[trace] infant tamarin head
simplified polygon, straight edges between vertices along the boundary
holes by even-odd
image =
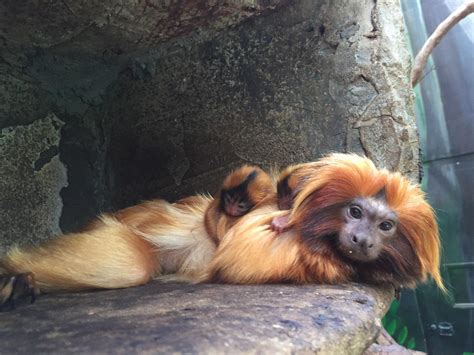
[[[259,168],[255,166],[244,165],[228,175],[224,181],[220,194],[220,207],[223,212],[230,216],[239,217],[245,214],[256,205],[274,191],[274,185],[269,175]]]
[[[333,154],[317,162],[313,173],[301,183],[289,220],[289,225],[299,231],[301,242],[314,254],[329,254],[351,267],[361,279],[378,283],[387,282],[403,286],[414,286],[417,281],[424,281],[430,274],[440,288],[444,289],[439,270],[440,244],[437,224],[433,211],[420,188],[398,173],[393,173],[383,169],[377,169],[369,159],[352,154]]]

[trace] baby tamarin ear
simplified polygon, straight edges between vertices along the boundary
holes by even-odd
[[[268,174],[258,167],[249,165],[245,165],[230,173],[225,179],[220,190],[215,197],[215,199],[209,206],[205,214],[205,224],[208,234],[218,243],[225,233],[240,217],[244,215],[267,198],[274,195],[275,191],[274,183]]]
[[[298,178],[295,173],[303,164],[293,165],[286,168],[279,174],[277,184],[277,188],[278,206],[280,210],[287,210],[291,209],[293,202],[294,194],[296,190],[298,183]]]
[[[304,163],[302,164],[292,165],[286,168],[279,174],[277,182],[277,190],[278,206],[280,210],[289,210],[292,208],[295,197],[301,189],[307,176],[311,176],[315,168],[315,163]],[[284,216],[275,217],[272,221],[271,226],[274,231],[280,233],[289,227],[288,222],[288,215],[282,215]]]

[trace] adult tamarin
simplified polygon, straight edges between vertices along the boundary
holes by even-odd
[[[369,159],[349,154],[333,154],[315,163],[310,163],[297,180],[297,190],[290,211],[280,211],[276,194],[270,194],[260,204],[243,215],[225,234],[218,245],[208,235],[204,221],[204,215],[213,199],[205,196],[194,196],[172,204],[159,200],[128,208],[115,214],[104,215],[82,232],[56,238],[39,247],[12,249],[0,261],[0,268],[3,273],[0,295],[5,302],[13,296],[7,291],[16,287],[7,280],[22,280],[22,284],[32,285],[27,280],[33,276],[40,291],[73,291],[94,288],[122,288],[146,283],[154,276],[173,273],[186,276],[194,281],[212,281],[234,283],[297,282],[335,283],[359,280],[378,284],[389,283],[399,286],[411,287],[431,275],[440,288],[444,289],[439,270],[439,237],[435,217],[421,190],[399,174],[377,169]],[[270,226],[274,219],[288,214],[284,232],[274,231]]]
[[[424,281],[429,274],[443,291],[444,287],[439,270],[439,260],[440,244],[437,223],[432,209],[426,201],[422,190],[399,174],[377,169],[369,159],[349,154],[334,154],[315,162],[290,168],[289,177],[293,176],[291,209],[287,211],[279,211],[278,202],[249,212],[222,239],[207,273],[209,280],[234,283],[298,282],[335,283],[350,281],[363,281],[378,284],[389,283],[399,287],[414,287],[417,281]],[[288,215],[283,232],[271,227],[272,221]]]

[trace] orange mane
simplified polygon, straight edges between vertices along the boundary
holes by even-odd
[[[408,241],[415,252],[421,267],[421,280],[425,280],[430,274],[440,289],[446,290],[439,271],[440,255],[440,241],[437,224],[433,210],[426,200],[423,192],[418,185],[413,184],[399,173],[393,173],[383,169],[377,169],[370,159],[353,154],[332,154],[316,162],[308,164],[299,174],[302,180],[300,190],[295,199],[293,208],[290,215],[290,224],[296,223],[305,205],[305,201],[316,192],[324,188],[325,194],[318,200],[322,207],[346,202],[358,197],[373,197],[384,188],[386,201],[399,218],[399,230]]]

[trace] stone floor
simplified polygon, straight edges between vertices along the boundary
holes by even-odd
[[[388,307],[393,294],[388,290],[353,284],[340,286],[251,285],[247,286],[173,283],[154,282],[145,286],[127,289],[56,295],[43,295],[33,304],[20,307],[12,311],[0,314],[0,354],[45,353],[112,353],[116,354],[131,353],[290,353],[359,354],[370,345],[380,330],[380,318]]]

